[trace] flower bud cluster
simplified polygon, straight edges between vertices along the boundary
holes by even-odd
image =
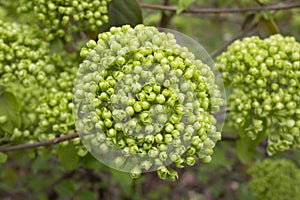
[[[76,132],[75,131],[73,112],[73,103],[72,99],[73,97],[72,90],[76,75],[78,63],[75,57],[71,54],[66,55],[64,52],[60,54],[52,55],[50,59],[52,67],[51,72],[47,77],[47,81],[44,85],[45,89],[43,94],[44,95],[40,97],[35,109],[35,113],[37,113],[38,117],[38,129],[35,133],[37,138],[41,137],[46,140],[45,133],[57,135],[65,135]]]
[[[16,82],[20,83],[25,87],[29,86],[35,83],[42,83],[46,75],[44,70],[47,65],[47,55],[49,52],[49,44],[45,42],[41,39],[37,37],[38,28],[34,26],[30,27],[26,25],[22,25],[15,23],[11,23],[0,21],[0,85],[6,85],[12,82]]]
[[[58,91],[54,89],[45,97],[41,103],[37,108],[37,113],[39,113],[39,127],[41,132],[45,132],[49,130],[49,129],[53,131],[53,133],[66,134],[74,132],[74,122],[72,112],[73,107],[72,98],[72,93],[70,92]]]
[[[21,124],[19,128],[16,127],[12,132],[2,134],[1,139],[12,141],[30,141],[51,139],[60,135],[74,133],[75,129],[72,111],[73,107],[72,98],[72,90],[78,67],[77,58],[71,53],[65,53],[51,54],[49,43],[43,41],[40,36],[38,27],[5,22],[0,21],[0,88],[11,93],[16,97],[18,106],[20,109],[20,118]],[[5,115],[0,117],[0,124],[11,123],[9,120],[14,120]],[[15,122],[12,124],[19,124]]]
[[[38,34],[39,30],[38,27],[0,21],[0,87],[9,92],[14,94],[17,99],[21,112],[22,127],[20,130],[16,127],[12,133],[3,133],[3,137],[13,141],[26,138],[29,139],[34,129],[32,125],[37,121],[37,115],[34,111],[37,105],[38,100],[43,94],[45,90],[44,87],[39,87],[46,82],[46,69],[49,63],[49,44],[40,39]],[[5,123],[10,123],[9,120],[13,120],[7,118]]]
[[[94,155],[98,155],[106,164],[124,171],[129,170],[133,178],[139,177],[143,171],[157,170],[158,176],[162,179],[168,179],[175,180],[178,175],[176,170],[167,166],[173,162],[174,168],[182,168],[186,165],[193,166],[198,158],[204,162],[209,162],[216,142],[222,138],[216,127],[216,121],[211,112],[218,110],[222,102],[220,91],[214,81],[214,75],[210,68],[199,60],[185,47],[179,46],[173,34],[159,32],[156,28],[139,25],[133,28],[127,25],[119,28],[112,27],[109,32],[99,34],[98,41],[89,41],[86,48],[82,49],[81,56],[86,58],[80,67],[75,86],[74,95],[76,128],[88,135],[82,137],[83,142]]]
[[[263,40],[257,37],[244,38],[242,41],[238,40],[228,47],[227,51],[221,54],[217,59],[217,68],[221,71],[224,82],[228,85],[232,85],[233,91],[228,96],[228,106],[234,125],[240,130],[242,135],[246,135],[252,139],[256,139],[259,134],[266,134],[268,141],[267,151],[270,155],[275,153],[300,146],[300,87],[299,83],[300,77],[300,44],[292,37],[284,37],[280,35],[274,35]]]
[[[257,199],[258,200],[266,200],[264,199],[273,200],[284,199],[295,200],[299,199],[300,191],[300,170],[294,163],[289,160],[283,159],[274,160],[266,159],[262,161],[258,161],[249,169],[249,173],[251,177],[249,185],[252,192]]]
[[[33,14],[34,19],[37,19],[44,30],[47,37],[50,41],[56,37],[65,37],[66,40],[70,40],[70,33],[85,30],[95,30],[101,26],[108,21],[107,10],[107,3],[111,0],[74,0],[70,1],[64,0],[60,1],[56,0],[20,0],[20,5],[18,9],[20,13],[28,13]]]

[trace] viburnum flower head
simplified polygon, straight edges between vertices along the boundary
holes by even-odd
[[[300,146],[300,87],[299,83],[300,73],[300,44],[296,41],[294,37],[286,37],[277,34],[263,40],[255,36],[238,40],[228,47],[227,51],[223,52],[217,59],[217,68],[221,71],[223,80],[226,85],[231,85],[233,89],[228,96],[227,106],[230,111],[229,116],[233,125],[240,130],[241,137],[246,136],[253,140],[266,137],[268,141],[267,152],[271,155],[275,153],[294,148]]]
[[[156,170],[160,178],[174,180],[178,176],[176,168],[182,168],[186,165],[193,166],[198,158],[204,162],[209,162],[216,142],[221,139],[221,135],[216,126],[217,122],[212,113],[218,111],[223,102],[220,90],[215,81],[215,75],[209,66],[205,64],[187,49],[195,46],[195,41],[188,39],[189,43],[183,46],[177,42],[187,40],[185,36],[181,36],[176,32],[170,33],[160,32],[157,28],[139,25],[134,28],[127,25],[121,27],[112,27],[109,32],[100,33],[97,41],[92,40],[87,43],[87,47],[81,50],[81,56],[86,58],[80,67],[74,89],[74,110],[77,130],[84,133],[81,139],[90,152],[98,159],[105,164],[116,169],[129,172],[133,178],[139,177],[143,172]]]

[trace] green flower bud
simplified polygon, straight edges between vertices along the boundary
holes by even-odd
[[[141,169],[138,167],[133,168],[130,172],[130,177],[134,179],[136,179],[140,177],[142,173]]]
[[[164,180],[167,179],[169,173],[170,173],[168,169],[166,168],[168,167],[162,166],[157,169],[157,173],[160,179]]]
[[[1,116],[0,117],[0,124],[3,124],[7,122],[7,116],[3,115]]]

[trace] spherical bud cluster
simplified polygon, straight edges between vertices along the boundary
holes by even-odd
[[[10,23],[4,22],[0,20],[0,85],[8,85],[12,82],[17,82],[21,84],[25,87],[30,85],[34,83],[41,83],[44,81],[45,73],[43,72],[46,65],[47,56],[49,52],[49,45],[41,39],[36,36],[39,31],[37,27],[18,24],[16,23]]]
[[[296,42],[293,37],[284,37],[280,35],[275,35],[263,40],[256,37],[244,38],[242,41],[238,40],[228,47],[227,51],[223,53],[216,59],[218,60],[217,67],[222,73],[223,80],[227,85],[232,84],[233,91],[228,96],[228,106],[234,125],[240,130],[242,135],[246,135],[253,140],[265,134],[268,139],[268,143],[267,152],[271,154],[300,146],[300,87],[299,83],[300,77],[300,44]]]
[[[288,160],[282,159],[277,160],[265,159],[266,160],[256,162],[249,170],[249,174],[251,175],[251,179],[249,185],[252,192],[257,199],[258,200],[266,200],[264,199],[273,200],[284,199],[295,200],[299,199],[300,191],[300,169],[292,162]]]
[[[178,175],[176,170],[167,166],[172,163],[175,168],[182,168],[186,165],[193,166],[198,158],[204,162],[209,162],[216,142],[221,139],[221,135],[216,128],[216,121],[211,112],[217,111],[222,103],[220,92],[214,81],[214,75],[210,68],[195,58],[194,54],[178,44],[173,34],[160,32],[156,28],[139,25],[134,28],[129,26],[117,27],[112,27],[109,32],[99,34],[98,41],[89,41],[86,48],[82,49],[81,56],[86,58],[80,67],[74,90],[74,95],[76,126],[78,130],[86,134],[81,139],[90,151],[100,160],[111,167],[130,172],[133,178],[139,177],[143,171],[149,171],[156,170],[160,178],[175,180]]]
[[[84,0],[80,1],[76,0],[69,1],[45,0],[20,0],[19,12],[33,14],[34,18],[38,20],[45,32],[49,40],[53,39],[55,37],[65,37],[66,40],[70,40],[70,33],[74,32],[78,32],[78,30],[95,30],[101,26],[108,21],[107,12],[107,3],[111,0]]]

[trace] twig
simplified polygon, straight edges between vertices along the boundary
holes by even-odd
[[[300,3],[293,3],[291,4],[269,5],[257,7],[241,8],[189,8],[183,11],[183,13],[203,14],[211,14],[230,13],[236,13],[255,12],[267,10],[284,10],[298,8],[300,7]],[[164,5],[140,3],[140,7],[144,9],[149,9],[160,10],[176,12],[177,8],[173,6]]]
[[[47,146],[59,143],[65,141],[74,139],[79,137],[83,134],[81,133],[76,133],[68,135],[60,137],[59,137],[49,140],[34,143],[24,144],[16,145],[14,146],[0,147],[0,152],[5,152],[18,150],[27,149],[43,146]]]
[[[173,12],[169,14],[168,14],[163,10],[161,15],[161,19],[159,23],[159,27],[165,28],[166,27],[167,27],[170,22],[172,18],[175,14],[174,12]],[[162,5],[168,6],[169,4],[169,0],[164,0],[164,4]]]
[[[259,24],[257,23],[253,23],[253,24],[249,26],[246,28],[236,36],[226,43],[221,46],[210,54],[211,57],[216,57],[218,55],[232,43],[236,40],[241,38],[249,32]]]
[[[222,134],[222,138],[221,141],[226,141],[235,142],[241,138],[239,136],[233,137],[235,136],[230,136]]]

